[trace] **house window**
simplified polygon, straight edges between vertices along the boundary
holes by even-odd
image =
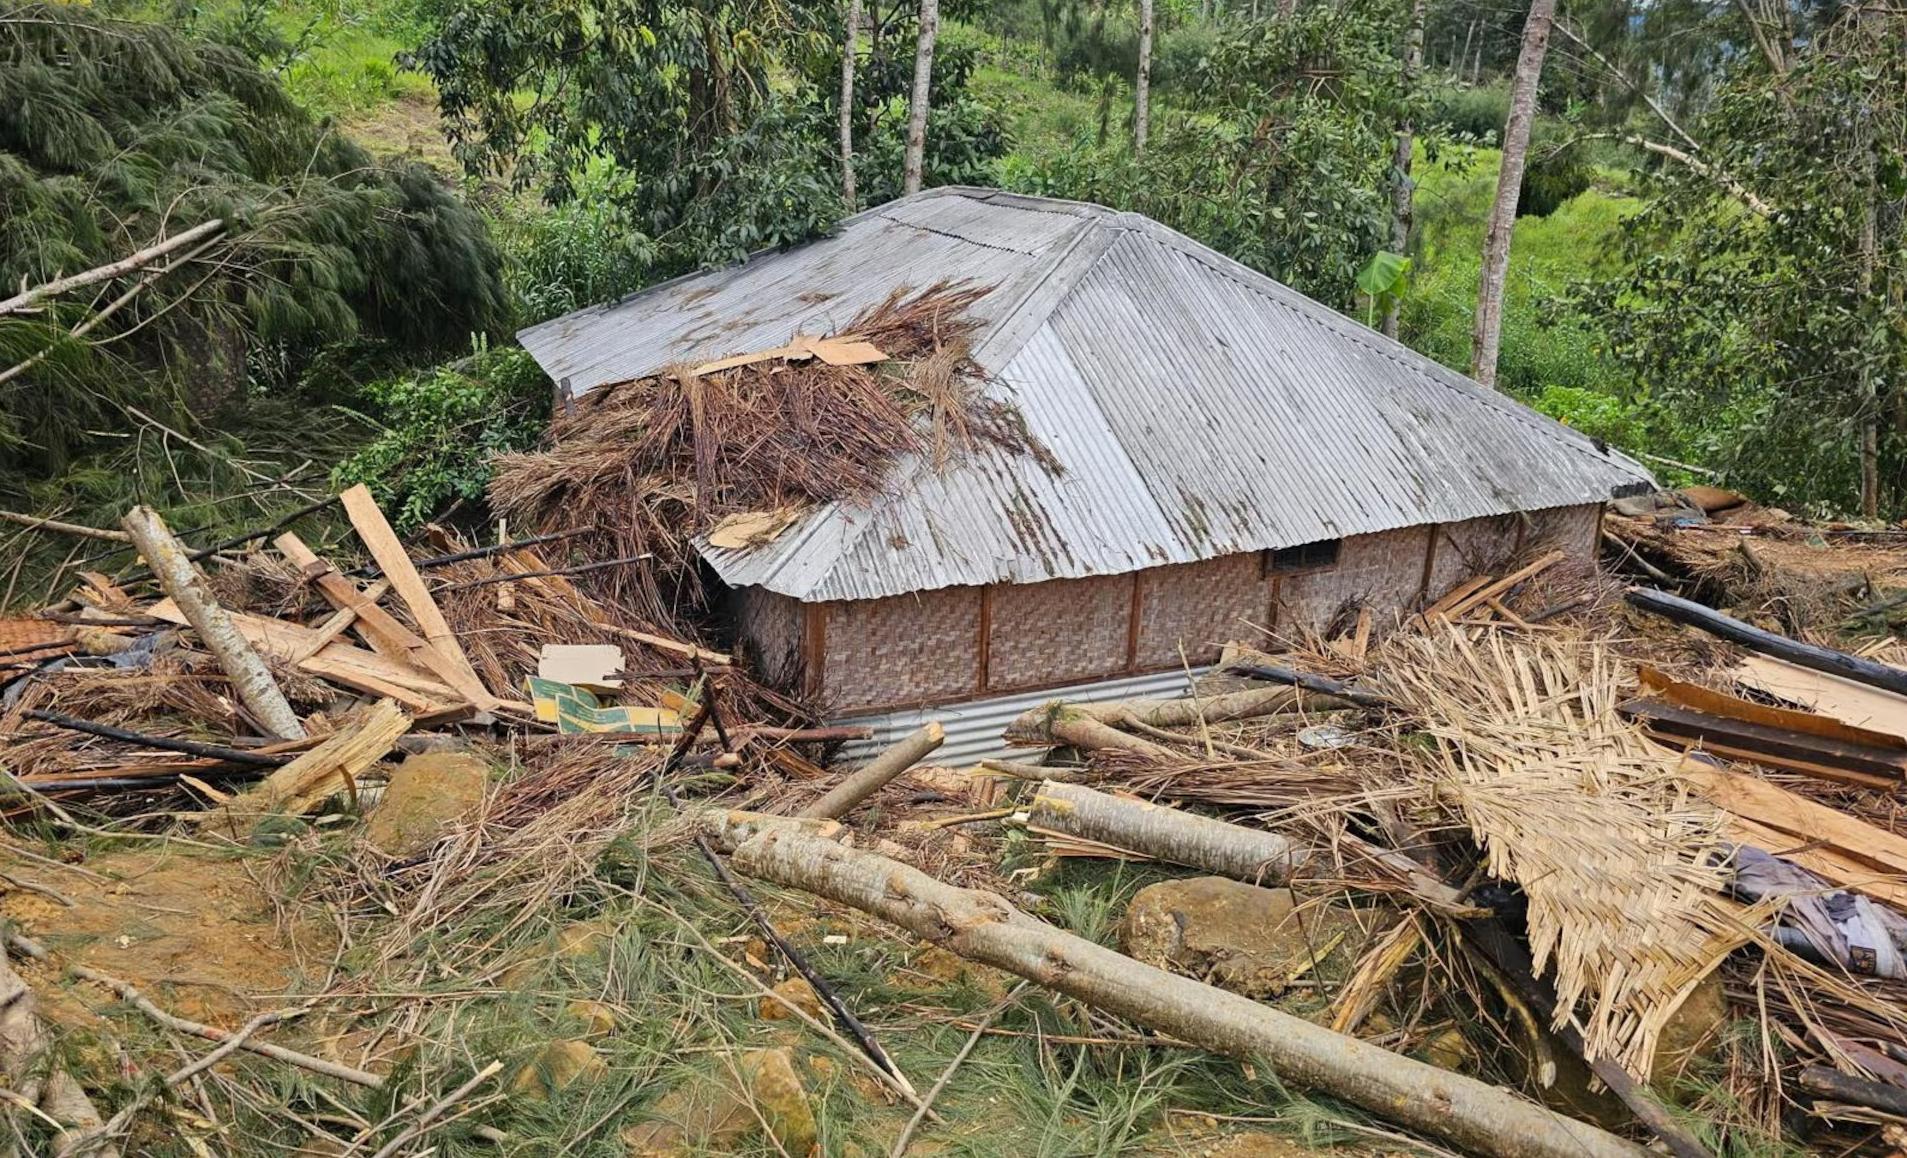
[[[1284,574],[1327,569],[1337,564],[1342,539],[1327,539],[1290,547],[1270,550],[1265,553],[1265,574]]]

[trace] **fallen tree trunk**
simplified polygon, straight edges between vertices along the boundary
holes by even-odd
[[[1762,654],[1773,656],[1796,665],[1840,677],[1907,696],[1907,670],[1799,641],[1764,630],[1687,599],[1654,589],[1635,587],[1626,591],[1625,600],[1639,609],[1699,629]]]
[[[121,522],[164,590],[215,657],[243,703],[262,727],[277,738],[302,739],[306,733],[271,673],[210,592],[196,567],[186,558],[186,552],[155,510],[145,506],[134,506]]]
[[[1177,754],[1173,750],[1155,742],[1125,732],[1084,710],[1089,706],[1056,702],[1023,714],[1006,729],[1006,737],[1015,742],[1070,746],[1085,751],[1095,751],[1108,748],[1128,750],[1154,760],[1173,759]]]
[[[316,746],[274,771],[270,776],[202,817],[200,829],[221,829],[234,838],[242,838],[251,826],[279,810],[297,816],[338,791],[355,792],[355,779],[392,750],[414,720],[388,698],[361,710],[354,718]]]
[[[1310,850],[1279,834],[1241,826],[1141,800],[1115,796],[1080,785],[1049,780],[1041,784],[1027,813],[1030,826],[1135,852],[1160,860],[1259,884],[1280,884],[1310,858]]]
[[[944,728],[937,722],[930,722],[896,743],[797,814],[802,818],[831,819],[840,817],[941,746],[945,738]]]
[[[1351,705],[1333,696],[1307,695],[1294,688],[1278,687],[1274,688],[1255,688],[1209,697],[1195,697],[1167,700],[1128,700],[1097,703],[1053,702],[1023,713],[1008,726],[1008,734],[1046,735],[1049,721],[1061,712],[1115,726],[1131,718],[1151,727],[1168,728],[1225,722],[1306,709],[1334,709]]]
[[[775,824],[733,849],[733,864],[745,873],[863,910],[969,959],[992,965],[1163,1033],[1227,1056],[1268,1062],[1282,1080],[1321,1090],[1398,1123],[1482,1154],[1511,1158],[1642,1158],[1648,1150],[1592,1126],[1564,1118],[1509,1091],[1381,1049],[1223,990],[1146,965],[1021,913],[995,894],[952,887],[898,862],[838,844],[796,828]]]

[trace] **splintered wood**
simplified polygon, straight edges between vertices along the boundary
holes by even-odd
[[[1412,749],[1441,798],[1453,802],[1483,849],[1492,875],[1521,885],[1528,898],[1529,939],[1537,973],[1552,977],[1558,996],[1556,1024],[1575,1024],[1591,1057],[1612,1056],[1633,1074],[1646,1075],[1661,1029],[1702,978],[1749,938],[1753,922],[1721,894],[1727,871],[1717,856],[1722,819],[1716,809],[1687,797],[1674,758],[1616,715],[1621,676],[1616,660],[1597,642],[1555,637],[1470,640],[1457,630],[1398,638],[1378,656],[1376,684],[1438,741],[1433,749]]]

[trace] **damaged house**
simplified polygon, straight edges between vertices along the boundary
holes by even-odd
[[[739,638],[766,677],[814,696],[839,720],[876,724],[877,741],[933,715],[948,724],[947,758],[975,755],[1006,717],[1065,688],[1073,700],[1176,693],[1187,673],[1214,663],[1225,640],[1302,636],[1369,608],[1380,623],[1539,546],[1591,557],[1605,499],[1653,484],[1637,463],[1145,217],[1085,204],[943,187],[850,217],[833,236],[722,270],[692,275],[524,330],[520,340],[555,381],[574,395],[670,366],[832,333],[897,289],[953,280],[988,286],[971,349],[992,394],[1018,411],[1040,455],[983,445],[941,470],[924,458],[903,464],[889,489],[869,503],[837,503],[808,512],[770,542],[736,549],[698,543],[699,555],[730,590]]]

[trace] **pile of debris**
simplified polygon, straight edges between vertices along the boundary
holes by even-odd
[[[616,968],[666,975],[707,960],[741,981],[764,1022],[792,1020],[857,1064],[872,1098],[893,1100],[902,1155],[971,1050],[1038,985],[1091,1010],[1079,1048],[1188,1045],[1246,1061],[1425,1137],[1485,1155],[1641,1155],[1645,1138],[1690,1157],[1797,1133],[1838,1148],[1872,1143],[1907,1124],[1907,853],[1899,807],[1907,761],[1907,669],[1744,622],[1678,596],[1569,571],[1555,554],[1461,584],[1388,633],[1367,613],[1343,616],[1340,636],[1276,655],[1234,643],[1223,673],[1185,700],[1042,705],[1007,730],[1029,756],[954,770],[926,766],[945,734],[930,724],[852,771],[824,767],[845,730],[822,728],[691,629],[619,601],[600,571],[543,553],[583,536],[562,528],[491,547],[402,543],[362,488],[338,497],[366,561],[314,550],[287,528],[208,575],[151,510],[124,520],[144,567],[88,576],[64,605],[0,625],[11,863],[85,877],[78,896],[8,867],[6,1086],[40,1114],[23,1130],[66,1154],[139,1152],[138,1123],[244,1054],[382,1097],[375,1116],[302,1086],[284,1134],[404,1154],[446,1136],[496,1144],[516,1107],[604,1078]],[[258,864],[263,894],[328,919],[322,936],[287,912],[263,961],[315,960],[283,1009],[180,1009],[168,969],[120,967],[97,944],[115,840]],[[883,1008],[879,985],[852,1001],[819,964],[846,913],[861,914],[1026,985],[994,994],[940,1081],[923,1091],[887,1051],[919,1010]],[[753,1129],[787,1152],[809,1153],[819,1137],[791,1046],[735,1052],[725,1030],[711,1043],[749,1100],[714,1111],[675,1088],[644,1106],[646,1078],[578,1136],[633,1112],[632,1153],[731,1147]],[[537,946],[566,970],[593,953],[610,962],[593,990],[559,989],[561,1024],[591,1027],[541,1044],[496,1091],[505,1062],[442,1048],[434,1082],[394,1099],[420,1044],[482,1033],[493,1012],[547,984]],[[55,1045],[76,978],[170,1035],[217,1043],[170,1074],[121,1046],[133,1090],[103,1087]],[[1047,868],[1115,861],[1205,874],[1157,881],[1129,901],[1115,950],[1041,909],[1039,874],[1007,866],[1008,847],[1040,854]],[[619,923],[664,916],[677,938],[620,961]],[[645,549],[725,512],[685,505],[642,533]],[[825,493],[796,484],[738,494],[739,506]],[[708,896],[732,914],[717,929],[678,912]],[[224,1112],[273,1097],[235,1086]],[[275,1029],[309,1015],[318,1026],[302,1041]],[[713,495],[743,476],[718,456]],[[677,427],[667,455],[701,455]]]

